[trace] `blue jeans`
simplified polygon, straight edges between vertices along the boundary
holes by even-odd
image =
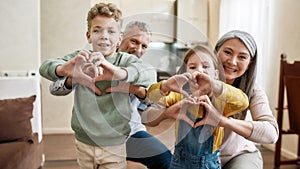
[[[172,155],[169,149],[161,142],[156,138],[148,133],[144,131],[139,131],[131,136],[127,141],[126,143],[127,159],[128,160],[141,163],[146,166],[150,169],[168,169],[171,161]]]
[[[213,147],[214,139],[213,130],[214,128],[206,125],[195,128],[193,128],[188,124],[180,119],[178,127],[178,143],[175,147],[174,155],[173,155],[170,167],[170,169],[220,169],[221,165],[219,157],[219,150],[213,153]],[[187,115],[192,119],[191,115],[187,112]],[[193,121],[199,121],[199,119]]]

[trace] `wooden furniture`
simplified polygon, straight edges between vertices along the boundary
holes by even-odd
[[[275,153],[275,157],[274,162],[275,168],[279,168],[280,165],[291,164],[300,164],[300,136],[299,138],[300,132],[300,61],[296,61],[293,63],[287,63],[286,56],[285,54],[281,54],[280,68],[279,87],[279,91],[277,111],[278,111],[277,118],[279,129],[279,136],[278,140],[276,144]],[[296,159],[286,160],[281,160],[281,154],[282,136],[288,134],[296,134],[298,137],[298,155]],[[283,128],[283,114],[288,112],[289,122],[289,128],[285,130]],[[285,101],[287,102],[287,106],[284,106]]]

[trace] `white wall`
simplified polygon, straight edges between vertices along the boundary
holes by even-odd
[[[39,66],[40,58],[40,9],[39,11],[40,1],[38,0],[28,0],[24,1],[20,0],[10,0],[6,1],[0,1],[0,21],[1,19],[0,34],[0,70],[37,70]]]
[[[85,36],[87,25],[86,19],[88,11],[90,8],[90,2],[86,0],[41,0],[41,61],[50,58],[62,57],[76,50],[84,48],[87,43]],[[42,77],[42,101],[43,123],[43,133],[72,133],[71,124],[71,114],[73,102],[73,94],[60,97],[51,95],[49,92],[49,86],[50,82]]]

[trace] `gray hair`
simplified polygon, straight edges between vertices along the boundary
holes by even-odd
[[[257,55],[257,46],[255,41],[253,37],[248,33],[243,31],[238,30],[235,30],[228,32],[221,37],[218,41],[215,47],[215,52],[217,53],[223,44],[228,40],[236,38],[238,39],[245,45],[249,52],[251,56],[250,64],[248,68],[244,74],[239,77],[234,81],[233,86],[238,88],[245,92],[250,100],[252,96],[256,75]],[[246,111],[244,111],[243,116],[244,116]]]
[[[125,28],[123,34],[124,32],[124,35],[131,31],[131,29],[135,26],[137,26],[138,27],[140,31],[148,33],[151,37],[152,34],[150,28],[150,27],[147,23],[139,21],[132,21],[128,23]]]

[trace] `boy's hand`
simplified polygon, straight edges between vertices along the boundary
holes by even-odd
[[[90,53],[89,51],[81,50],[76,56],[67,62],[62,65],[57,67],[56,71],[59,76],[68,76],[71,80],[72,83],[78,83],[84,86],[88,87],[98,95],[101,95],[101,91],[96,87],[94,83],[93,78],[83,72],[82,67],[83,64],[88,60]]]
[[[98,74],[94,79],[95,81],[108,80],[122,80],[126,78],[127,78],[127,72],[126,70],[119,67],[115,66],[107,61],[104,57],[101,52],[93,52],[89,60],[95,62],[94,64],[98,67]]]

